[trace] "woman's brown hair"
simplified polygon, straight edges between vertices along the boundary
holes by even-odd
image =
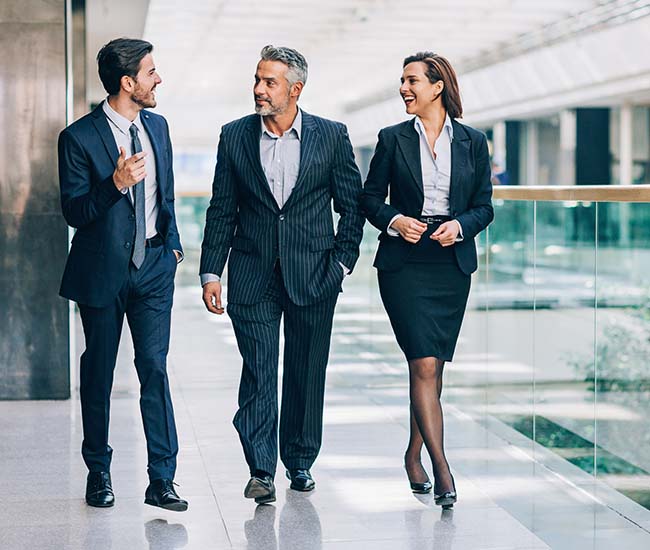
[[[403,66],[404,67],[413,62],[423,62],[427,67],[425,73],[427,77],[432,84],[440,80],[444,83],[441,99],[444,107],[451,118],[462,118],[462,106],[456,74],[453,68],[447,59],[439,55],[432,52],[419,52],[404,59]]]

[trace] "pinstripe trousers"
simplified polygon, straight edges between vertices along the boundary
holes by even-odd
[[[280,458],[287,469],[310,468],[318,455],[322,439],[322,421],[326,368],[328,360],[334,309],[338,297],[337,293],[315,304],[304,306],[295,305],[288,297],[278,262],[261,301],[251,305],[228,303],[228,309],[243,362],[239,391],[239,408],[233,421],[238,433],[251,474],[260,469],[275,474],[278,455],[278,374],[280,320],[284,317],[284,368],[279,428]]]

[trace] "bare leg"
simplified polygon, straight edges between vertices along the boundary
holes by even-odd
[[[425,357],[409,361],[411,410],[417,427],[419,431],[419,435],[412,432],[407,456],[411,457],[416,453],[418,439],[424,443],[431,458],[435,482],[434,492],[440,494],[453,489],[453,483],[447,460],[444,451],[444,435],[443,414],[440,402],[440,397],[442,390],[442,375],[444,367],[444,362],[434,357]]]

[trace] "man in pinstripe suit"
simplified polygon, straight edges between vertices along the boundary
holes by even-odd
[[[218,149],[212,197],[207,213],[200,268],[204,304],[211,313],[223,314],[220,278],[230,251],[228,267],[228,308],[243,361],[238,410],[234,420],[252,476],[243,494],[261,504],[275,501],[274,477],[278,453],[278,414],[277,381],[280,322],[284,316],[284,368],[279,435],[280,458],[285,465],[292,489],[310,492],[316,485],[309,471],[321,446],[323,397],[334,309],[343,279],[357,261],[364,222],[358,201],[362,186],[345,126],[301,111],[296,104],[307,78],[307,63],[301,54],[290,48],[267,46],[262,50],[255,76],[254,96],[256,113],[223,126]],[[335,235],[331,205],[340,216]]]

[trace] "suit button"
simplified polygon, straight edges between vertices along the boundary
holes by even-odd
[[[284,221],[285,217],[284,213],[283,215],[282,213],[279,217],[280,222],[281,221]]]
[[[130,220],[135,220],[135,214],[130,214],[129,217]]]
[[[130,248],[131,244],[130,242],[125,242],[124,245],[125,248],[128,249]]]

